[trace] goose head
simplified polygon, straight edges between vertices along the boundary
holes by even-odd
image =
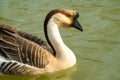
[[[81,25],[80,24],[77,19],[78,19],[79,15],[79,13],[73,10],[61,9],[56,9],[51,11],[50,11],[46,17],[44,23],[44,27],[47,27],[47,25],[50,19],[54,19],[53,20],[58,26],[59,27],[63,27],[64,28],[69,27],[73,27],[81,31],[83,31],[83,29]]]

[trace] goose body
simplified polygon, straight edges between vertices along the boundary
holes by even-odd
[[[78,19],[79,15],[76,11],[64,9],[56,9],[51,11],[50,11],[46,17],[44,23],[44,28],[45,36],[47,41],[44,41],[36,37],[24,32],[18,30],[10,26],[4,25],[0,25],[0,71],[1,73],[10,74],[38,74],[48,72],[52,72],[69,68],[75,65],[76,63],[76,58],[74,54],[64,43],[59,33],[58,27],[74,27],[82,31],[83,30],[78,21],[77,22],[77,17]]]

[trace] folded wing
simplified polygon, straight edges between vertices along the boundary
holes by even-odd
[[[22,32],[19,31],[9,26],[4,25],[0,25],[0,55],[5,58],[9,60],[14,60],[19,62],[25,64],[39,68],[45,68],[49,63],[49,56],[52,55],[48,53],[52,52],[51,48],[47,45],[48,44],[43,42],[45,41],[41,41],[43,40],[37,38],[37,37],[32,36],[29,34]]]

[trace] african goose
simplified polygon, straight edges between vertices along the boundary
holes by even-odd
[[[79,16],[79,15],[76,11],[64,9],[57,9],[50,11],[46,17],[44,23],[44,29],[45,35],[47,42],[37,38],[37,37],[31,35],[6,25],[0,25],[0,72],[6,74],[38,74],[48,72],[52,72],[69,68],[75,65],[76,63],[76,58],[74,54],[64,43],[59,33],[58,27],[62,27],[64,28],[71,27],[71,26],[82,31],[84,31],[83,30],[79,23],[77,19]]]

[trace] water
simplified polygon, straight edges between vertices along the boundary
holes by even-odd
[[[31,76],[27,75],[21,76],[23,75],[2,75],[0,76],[0,80],[52,80],[120,80],[120,26],[119,28],[120,22],[120,0],[62,0],[64,1],[56,0],[50,0],[52,1],[46,0],[42,0],[44,1],[38,0],[0,0],[0,24],[5,24],[13,26],[18,29],[43,38],[44,40],[43,27],[43,22],[46,15],[49,11],[55,8],[66,8],[75,10],[79,12],[80,16],[79,20],[84,29],[84,33],[74,29],[70,29],[66,30],[62,29],[60,31],[65,43],[71,48],[77,57],[77,65],[74,67],[70,69],[49,74]]]

